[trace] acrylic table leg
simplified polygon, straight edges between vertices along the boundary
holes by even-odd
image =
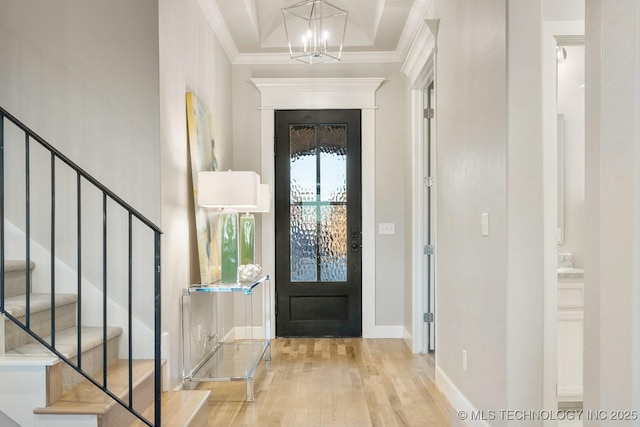
[[[246,379],[246,389],[247,387],[246,396],[246,402],[249,403],[253,403],[255,402],[254,395],[254,386],[253,377],[252,379],[251,377]]]

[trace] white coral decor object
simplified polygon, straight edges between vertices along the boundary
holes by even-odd
[[[261,272],[261,266],[254,264],[246,264],[238,266],[238,275],[240,281],[249,281],[253,280],[257,278]]]

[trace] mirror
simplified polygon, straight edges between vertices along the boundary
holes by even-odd
[[[564,244],[565,222],[565,118],[564,114],[558,114],[557,119],[557,210],[557,229],[556,236],[557,244],[560,245]]]
[[[584,109],[585,83],[584,62],[585,52],[583,39],[574,38],[557,41],[557,198],[557,229],[556,238],[557,244],[562,246],[561,252],[572,254],[574,267],[582,268],[584,252],[584,224],[585,148],[585,118]]]

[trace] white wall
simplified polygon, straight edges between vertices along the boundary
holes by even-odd
[[[46,2],[34,0],[0,0],[0,53],[2,60],[0,71],[0,104],[51,143],[156,223],[160,217],[160,193],[156,184],[160,177],[158,136],[159,131],[157,3],[151,0],[136,1],[118,0],[112,2],[69,0]]]
[[[507,85],[508,91],[507,200],[507,310],[508,408],[525,408],[542,409],[545,383],[545,346],[543,322],[545,294],[543,267],[544,263],[544,161],[542,99],[542,0],[523,1],[509,0],[507,4]],[[540,421],[526,421],[519,424],[534,426],[543,425]]]
[[[231,168],[232,164],[232,128],[231,65],[199,5],[196,0],[160,0],[159,5],[160,57],[160,113],[161,169],[163,249],[162,255],[163,263],[163,328],[168,334],[164,357],[168,358],[171,387],[176,386],[179,381],[181,343],[180,338],[180,299],[182,289],[200,281],[195,231],[190,162],[187,138],[185,92],[192,92],[206,105],[211,114],[216,156],[221,169]],[[210,313],[206,310],[198,314],[204,326],[209,324]],[[231,312],[227,322],[232,322]]]
[[[543,0],[543,21],[584,21],[585,11],[585,0],[564,0],[560,1],[556,0]]]
[[[640,135],[640,52],[638,48],[640,40],[640,10],[637,0],[627,0],[612,2],[604,0],[586,1],[585,43],[586,47],[586,156],[585,314],[585,363],[584,406],[586,410],[597,410],[605,408],[640,409],[640,372],[637,361],[640,357]],[[592,421],[585,426],[638,426],[638,421],[598,422]]]
[[[428,19],[441,19],[438,34],[438,61],[436,65],[437,187],[438,195],[437,218],[438,249],[436,258],[438,279],[437,286],[437,381],[445,390],[444,375],[477,408],[501,408],[506,402],[507,371],[506,336],[506,140],[506,6],[504,1],[477,2],[457,1],[431,2]],[[482,237],[480,231],[481,212],[490,212],[491,237]],[[462,370],[462,349],[468,352],[468,372]]]
[[[404,249],[405,227],[411,225],[405,223],[405,205],[404,194],[405,182],[404,163],[406,143],[405,102],[405,77],[400,71],[400,64],[330,64],[311,67],[301,64],[262,66],[233,65],[234,168],[260,171],[260,93],[250,81],[251,78],[290,77],[385,77],[385,81],[376,93],[376,103],[379,108],[376,112],[376,222],[394,222],[396,234],[391,236],[376,236],[376,325],[402,328],[404,323]]]
[[[504,408],[541,408],[543,393],[543,288],[542,283],[543,247],[542,205],[541,59],[542,1],[523,2],[498,0],[478,2],[459,1],[433,1],[429,7],[427,19],[440,19],[436,70],[437,176],[438,205],[437,294],[437,382],[456,406],[489,410]],[[490,215],[490,236],[481,236],[481,213]],[[467,352],[467,373],[462,369],[462,350]],[[506,425],[506,421],[496,419],[491,425]]]

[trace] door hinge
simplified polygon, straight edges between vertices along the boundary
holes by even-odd
[[[424,177],[423,179],[423,183],[425,187],[433,187],[435,184],[435,180],[433,177],[429,176],[430,177]]]
[[[275,294],[274,315],[277,315],[278,313],[278,295],[276,291]]]
[[[434,255],[435,253],[435,249],[433,245],[424,245],[424,255]]]
[[[277,136],[278,135],[274,134],[273,144],[274,150],[274,159],[277,155]]]
[[[427,119],[433,119],[435,115],[435,111],[434,108],[425,108],[424,111],[424,118]]]
[[[434,314],[432,313],[424,313],[423,315],[423,319],[424,323],[433,323],[434,321]]]

